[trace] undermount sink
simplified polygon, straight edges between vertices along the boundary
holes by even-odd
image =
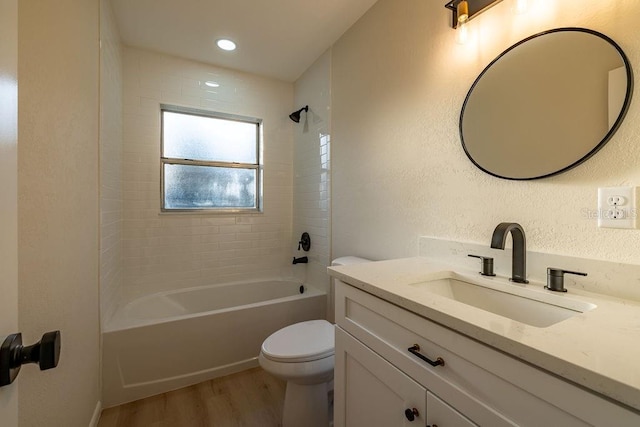
[[[427,281],[411,284],[410,286],[437,295],[533,326],[544,328],[598,307],[594,304],[569,298],[564,295],[555,295],[548,291],[529,289],[523,285],[498,283],[489,279],[480,281],[452,272],[446,272],[443,276]]]

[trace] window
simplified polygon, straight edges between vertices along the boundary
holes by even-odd
[[[259,211],[261,207],[261,120],[185,108],[163,105],[161,109],[162,121],[161,176],[162,186],[162,211],[174,211],[212,210],[219,211]]]

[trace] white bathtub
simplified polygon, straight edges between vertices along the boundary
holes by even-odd
[[[307,320],[324,318],[326,310],[326,294],[304,284],[304,292],[300,293],[301,283],[288,281],[264,281],[210,286],[155,294],[134,300],[117,310],[103,332],[103,407],[109,407],[172,390],[257,366],[257,358],[263,340],[277,330],[289,324]]]

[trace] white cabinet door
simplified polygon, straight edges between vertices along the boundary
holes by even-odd
[[[340,328],[336,327],[336,354],[334,404],[334,423],[336,427],[363,427],[426,426],[426,389],[414,381]]]
[[[427,425],[430,427],[476,427],[478,426],[463,415],[447,404],[431,393],[427,391],[427,406],[428,410],[427,417]]]

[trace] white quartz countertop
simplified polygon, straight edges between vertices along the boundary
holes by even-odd
[[[596,304],[597,308],[543,328],[535,327],[444,297],[408,285],[430,280],[445,271],[453,271],[469,275],[478,273],[435,262],[423,257],[410,258],[334,267],[329,267],[329,274],[353,286],[539,367],[640,411],[640,302],[621,299],[570,288],[568,293],[553,293],[567,298]],[[544,283],[531,283],[527,285],[514,284],[547,293],[543,288]],[[499,276],[491,279],[497,282],[509,283],[508,278]]]

